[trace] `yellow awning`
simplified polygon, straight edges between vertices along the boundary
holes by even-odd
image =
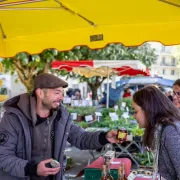
[[[159,41],[166,45],[180,44],[180,38],[179,34],[180,30],[180,0],[160,0],[115,0],[111,1],[99,0],[65,0],[61,1],[57,0],[9,0],[3,1],[0,1],[0,57],[14,56],[16,53],[24,51],[32,54],[39,53],[48,48],[55,48],[61,51],[65,50],[69,50],[78,45],[86,45],[92,48],[101,48],[110,43],[121,43],[127,46],[139,45],[147,41]]]

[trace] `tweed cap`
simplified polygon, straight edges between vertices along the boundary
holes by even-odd
[[[61,87],[65,88],[68,87],[68,83],[61,79],[56,76],[55,76],[51,74],[45,73],[43,73],[39,75],[35,78],[34,83],[34,90],[38,89],[39,88],[43,89],[44,88],[48,89],[52,89],[56,88]]]

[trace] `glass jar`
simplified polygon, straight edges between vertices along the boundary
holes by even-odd
[[[128,132],[125,128],[121,127],[122,128],[118,128],[116,139],[120,141],[126,141],[127,136]]]

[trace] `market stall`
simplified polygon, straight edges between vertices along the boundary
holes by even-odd
[[[143,64],[138,60],[113,60],[115,61],[109,60],[93,60],[89,61],[56,61],[52,62],[52,69],[64,70],[64,69],[68,71],[69,72],[73,72],[82,76],[88,77],[99,76],[103,77],[107,77],[107,101],[106,106],[108,109],[109,105],[109,79],[113,74],[119,76],[128,75],[132,76],[137,75],[149,76],[150,74],[145,65]]]

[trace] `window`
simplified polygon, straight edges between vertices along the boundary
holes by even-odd
[[[166,58],[164,57],[162,57],[162,64],[165,65],[166,63]]]
[[[176,60],[173,56],[171,60],[171,65],[175,66],[175,64]]]
[[[165,74],[165,70],[164,68],[162,74]]]
[[[175,70],[171,70],[171,75],[175,75]]]

